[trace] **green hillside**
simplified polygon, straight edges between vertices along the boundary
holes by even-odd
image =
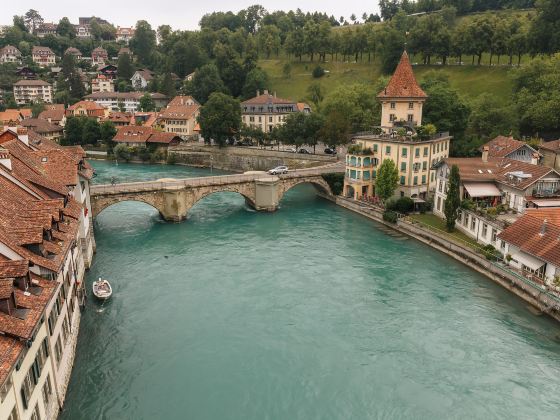
[[[288,59],[280,59],[260,60],[259,65],[269,74],[272,90],[277,92],[278,96],[299,100],[305,99],[307,87],[314,81],[319,81],[326,95],[337,86],[360,82],[373,84],[381,74],[379,65],[375,63],[356,63],[328,62],[321,65],[329,72],[320,79],[314,79],[310,73],[318,63],[291,61],[291,78],[285,78],[283,74],[283,68]],[[431,70],[443,73],[448,76],[451,84],[465,98],[473,98],[483,93],[489,93],[501,99],[505,102],[509,101],[512,87],[512,82],[509,76],[510,68],[506,67],[470,66],[439,66],[435,65],[429,66],[420,65],[413,67],[419,81],[424,74]]]

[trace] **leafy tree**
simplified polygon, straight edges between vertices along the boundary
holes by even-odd
[[[112,121],[105,121],[100,124],[100,128],[99,135],[100,139],[107,147],[108,151],[111,151],[113,149],[114,145],[113,139],[117,132],[117,131]]]
[[[305,114],[301,113],[305,116],[305,126],[304,124],[305,132],[304,136],[305,138],[305,144],[313,147],[313,152],[315,153],[317,144],[322,140],[321,133],[322,128],[325,124],[325,118],[322,114],[318,113]]]
[[[291,78],[291,74],[292,68],[291,64],[288,62],[287,62],[283,65],[282,72],[284,78],[289,79]]]
[[[258,32],[258,36],[257,37],[260,50],[264,52],[266,56],[266,58],[270,58],[271,54],[274,53],[278,55],[281,43],[280,32],[276,26],[272,25],[266,25],[261,28]]]
[[[448,231],[451,232],[454,230],[457,217],[457,211],[460,206],[460,176],[459,169],[457,165],[453,165],[450,172],[448,184],[449,185],[447,193],[447,197],[445,201],[444,210],[445,215],[446,219],[446,226]]]
[[[277,130],[277,138],[284,144],[289,144],[294,145],[298,148],[306,144],[306,116],[304,113],[296,112],[288,115],[285,120],[283,125]]]
[[[87,118],[83,125],[83,131],[82,136],[83,140],[83,144],[96,144],[101,138],[101,132],[99,122],[94,118]]]
[[[131,49],[138,58],[139,61],[144,64],[150,64],[154,52],[156,48],[156,34],[149,23],[144,20],[139,20],[136,25],[134,37],[130,41],[130,45]]]
[[[332,147],[335,147],[349,143],[351,127],[350,122],[340,111],[333,109],[329,113],[325,114],[325,118],[323,126],[319,132],[319,136],[322,142]]]
[[[113,150],[114,157],[118,160],[123,160],[128,162],[131,158],[131,155],[130,150],[127,145],[121,143],[121,144],[116,145]]]
[[[459,143],[462,139],[467,126],[470,113],[470,109],[468,105],[450,85],[448,79],[440,74],[433,72],[428,72],[421,83],[421,85],[428,97],[423,109],[423,124],[434,124],[441,131],[449,131],[455,138],[455,143]]]
[[[69,117],[65,125],[64,136],[62,143],[66,145],[74,145],[85,144],[83,140],[83,129],[85,122],[86,117]]]
[[[322,111],[326,116],[335,111],[340,114],[349,121],[350,131],[354,132],[368,130],[378,123],[380,118],[376,116],[378,112],[379,106],[378,102],[375,97],[378,92],[374,92],[371,87],[366,85],[357,83],[356,84],[340,86],[331,91],[325,98],[321,106]]]
[[[200,125],[201,134],[207,143],[214,141],[221,147],[225,145],[228,138],[236,136],[239,132],[241,124],[241,109],[239,101],[228,95],[218,92],[214,92],[210,96],[205,104],[201,108],[198,121]]]
[[[519,120],[515,104],[505,104],[498,98],[490,94],[483,94],[476,99],[472,104],[472,111],[470,115],[467,132],[469,136],[474,136],[483,140],[487,140],[499,135],[510,135],[519,136]]]
[[[38,102],[33,103],[31,107],[32,113],[33,118],[37,118],[41,112],[45,110],[45,106],[43,102],[42,101],[38,101]]]
[[[163,77],[159,91],[165,95],[169,97],[174,97],[176,94],[175,83],[170,73],[165,73]]]
[[[130,80],[133,75],[135,70],[130,56],[127,52],[119,55],[117,65],[117,74],[120,79]]]
[[[25,22],[25,17],[23,16],[17,16],[17,15],[13,17],[13,24],[14,28],[22,32],[28,32],[28,29]]]
[[[213,64],[208,64],[199,68],[195,73],[192,82],[187,87],[187,92],[191,94],[198,101],[203,104],[209,99],[210,95],[214,92],[227,93],[227,89],[224,84],[221,78],[217,67]]]
[[[27,28],[30,33],[35,34],[36,30],[44,23],[44,19],[42,17],[39,13],[39,12],[33,9],[30,9],[24,16],[24,21]]]
[[[307,94],[310,100],[315,106],[318,109],[324,98],[324,95],[323,90],[320,83],[316,82],[313,82],[308,86],[307,90]]]
[[[398,186],[398,170],[394,161],[391,158],[383,160],[381,164],[378,171],[375,187],[375,191],[376,195],[384,201],[392,197]]]
[[[155,106],[154,102],[150,93],[146,92],[140,99],[139,104],[139,110],[145,112],[151,112],[155,110]]]
[[[401,57],[405,40],[404,35],[399,30],[387,28],[382,37],[383,50],[381,51],[382,71],[386,74],[393,73]]]
[[[268,76],[266,72],[260,68],[255,68],[249,72],[246,76],[245,81],[243,88],[242,93],[244,99],[248,99],[254,96],[257,90],[269,89],[269,81]]]
[[[72,25],[67,17],[63,17],[59,22],[57,26],[57,34],[60,36],[71,38],[75,38],[76,36],[76,31],[73,25]]]

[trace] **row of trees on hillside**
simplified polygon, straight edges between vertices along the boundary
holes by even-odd
[[[390,19],[401,10],[408,14],[428,13],[440,10],[445,7],[454,7],[460,15],[491,10],[516,9],[525,9],[534,7],[536,0],[379,0],[379,7],[381,16],[385,21]]]

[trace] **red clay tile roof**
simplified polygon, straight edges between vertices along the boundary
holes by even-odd
[[[32,110],[29,108],[22,108],[19,110],[21,114],[24,118],[31,118],[32,116]]]
[[[63,119],[65,114],[65,110],[63,109],[48,109],[41,112],[38,117],[39,119],[48,120],[46,121],[51,120],[51,122],[59,122]]]
[[[143,143],[150,143],[169,144],[173,142],[177,142],[181,140],[176,134],[158,131],[150,127],[140,126],[123,126],[118,128],[117,133],[113,139],[114,142]]]
[[[39,118],[28,118],[30,119],[25,119],[20,122],[20,125],[32,130],[39,134],[61,133],[64,129],[58,125],[53,124],[49,122],[45,119]]]
[[[421,89],[416,80],[407,52],[404,51],[397,67],[386,88],[378,94],[377,98],[427,98],[427,94]]]
[[[529,147],[533,152],[537,153],[537,151],[535,150],[525,142],[517,140],[512,137],[499,136],[494,139],[488,142],[480,148],[481,151],[483,147],[488,146],[489,156],[492,157],[507,157],[508,155],[525,146]]]
[[[42,52],[54,55],[54,53],[49,47],[41,46],[33,46],[32,50],[32,54],[38,54]]]
[[[560,153],[560,140],[554,140],[556,141],[552,141],[546,142],[540,145],[540,148],[543,149],[549,150],[558,153]]]
[[[499,238],[517,247],[524,252],[556,266],[560,268],[560,226],[549,223],[548,222],[544,234],[542,232],[544,221],[540,218],[529,215],[524,215],[514,223],[497,236]]]
[[[0,123],[2,124],[6,124],[10,122],[16,123],[22,120],[23,118],[19,109],[7,109],[4,111],[0,112]]]
[[[499,183],[513,187],[520,190],[524,190],[545,176],[552,173],[559,174],[554,170],[544,166],[536,165],[511,159],[490,157],[485,163],[481,158],[450,158],[444,159],[448,166],[458,165],[462,181],[495,181]],[[514,172],[521,172],[532,176],[525,178],[518,178],[509,176]]]
[[[184,120],[188,120],[192,118],[196,113],[200,107],[199,105],[173,106],[169,106],[165,109],[163,109],[159,115],[159,118],[164,119]]]
[[[176,96],[168,103],[168,107],[177,106],[183,106],[192,104],[196,104],[200,105],[198,101],[197,101],[191,96]]]
[[[10,337],[0,336],[0,384],[4,383],[11,372],[16,363],[23,351],[25,347],[25,343],[24,342]]]
[[[241,105],[257,105],[278,104],[291,104],[296,105],[296,102],[288,99],[279,98],[269,93],[264,93],[252,98],[242,102]]]
[[[51,85],[47,82],[39,79],[34,80],[32,79],[22,79],[13,84],[15,85],[13,86],[49,86]]]
[[[542,208],[537,209],[533,208],[529,208],[525,210],[525,214],[541,220],[545,220],[546,219],[549,223],[560,227],[560,208]]]
[[[26,260],[9,260],[5,261],[0,261],[0,278],[9,278],[22,277],[27,275],[29,262]]]

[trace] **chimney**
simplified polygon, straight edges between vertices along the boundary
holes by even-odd
[[[264,91],[264,95],[268,95],[269,94],[268,90],[265,89]]]
[[[484,163],[488,162],[489,147],[484,145],[482,155],[482,160]]]
[[[538,165],[539,161],[539,154],[537,153],[533,153],[532,156],[531,160],[531,164],[536,165]]]
[[[7,149],[0,148],[0,165],[4,166],[7,169],[11,171],[12,170],[12,166],[10,157],[10,153]]]
[[[547,219],[544,219],[542,227],[541,226],[540,236],[544,236],[546,234],[547,226]]]
[[[257,89],[256,94],[257,97],[261,96],[260,95],[260,91],[261,90]]]
[[[29,146],[29,141],[27,128],[23,127],[18,127],[17,130],[18,139],[28,146]]]
[[[275,99],[277,96],[276,90],[273,95]]]

